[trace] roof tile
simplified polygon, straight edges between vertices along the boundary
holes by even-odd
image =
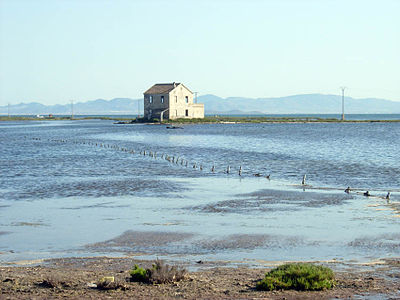
[[[146,91],[145,90],[144,94],[164,94],[168,93],[174,89],[174,88],[180,84],[181,83],[177,83],[173,82],[175,83],[166,83],[156,84],[154,85]]]

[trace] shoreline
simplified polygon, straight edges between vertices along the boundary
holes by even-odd
[[[0,122],[15,121],[71,121],[94,120],[103,120],[116,121],[115,125],[131,125],[135,124],[158,125],[168,125],[172,124],[181,125],[208,124],[281,124],[288,123],[292,124],[313,123],[317,124],[324,123],[393,123],[399,123],[400,119],[380,119],[350,120],[344,120],[328,118],[311,117],[236,117],[232,116],[216,117],[206,117],[203,119],[188,119],[168,120],[162,123],[156,122],[146,122],[141,120],[137,123],[135,118],[125,118],[117,117],[119,118],[100,116],[85,116],[73,118],[69,117],[62,117],[40,118],[24,116],[12,116],[8,117],[4,116],[0,116]]]
[[[32,266],[0,266],[0,298],[29,299],[33,297],[44,298],[61,298],[65,297],[77,299],[82,297],[87,298],[110,298],[127,299],[133,297],[137,299],[162,298],[167,299],[175,298],[196,299],[252,299],[257,298],[280,299],[325,299],[357,297],[374,297],[395,298],[400,296],[399,283],[400,258],[385,259],[378,262],[359,265],[352,265],[346,269],[341,268],[340,263],[324,263],[335,271],[336,285],[332,290],[316,291],[256,291],[255,284],[272,268],[253,268],[245,266],[231,267],[205,262],[198,264],[197,270],[188,272],[183,281],[169,284],[146,284],[129,281],[129,270],[136,264],[142,267],[150,267],[153,261],[135,259],[128,257],[104,257],[99,257],[46,259]],[[113,276],[118,285],[118,289],[102,290],[96,289],[96,282],[106,276]],[[188,262],[183,262],[183,267],[187,268]]]

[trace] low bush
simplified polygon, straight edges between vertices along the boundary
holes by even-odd
[[[149,276],[150,282],[155,283],[170,283],[179,281],[183,279],[186,273],[186,270],[184,269],[179,268],[175,266],[170,266],[167,264],[163,264],[165,263],[161,260],[157,260],[153,265],[152,269],[148,269]]]
[[[130,272],[131,277],[131,281],[138,282],[147,282],[149,281],[149,277],[147,272],[148,271],[143,268],[142,268],[135,264],[133,269]]]
[[[295,263],[291,264],[285,264],[274,269],[265,274],[265,278],[258,282],[256,288],[259,290],[270,290],[268,291],[286,289],[305,290],[316,290],[331,289],[334,285],[334,274],[332,270],[326,267],[305,263]]]
[[[144,269],[135,264],[134,268],[130,272],[131,277],[131,281],[149,283],[155,283],[159,284],[164,283],[170,283],[177,282],[183,279],[186,273],[186,270],[175,266],[170,266],[166,264],[161,260],[156,260],[152,267],[153,268]]]
[[[126,290],[126,286],[123,284],[116,281],[115,280],[113,276],[109,276],[111,277],[104,277],[99,280],[96,285],[96,288],[100,290],[114,290],[119,289]]]

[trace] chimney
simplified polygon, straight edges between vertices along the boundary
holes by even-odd
[[[174,89],[176,87],[176,83],[174,81],[173,83]]]

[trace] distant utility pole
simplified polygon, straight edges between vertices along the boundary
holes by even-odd
[[[75,101],[71,100],[71,119],[73,119],[74,115],[74,113],[73,108],[74,102]]]
[[[195,92],[195,102],[197,105],[197,96],[198,92]]]
[[[10,103],[8,103],[8,118],[10,118]]]
[[[344,109],[344,92],[346,88],[347,87],[341,87],[342,95],[342,118],[341,118],[343,122],[345,120]]]

